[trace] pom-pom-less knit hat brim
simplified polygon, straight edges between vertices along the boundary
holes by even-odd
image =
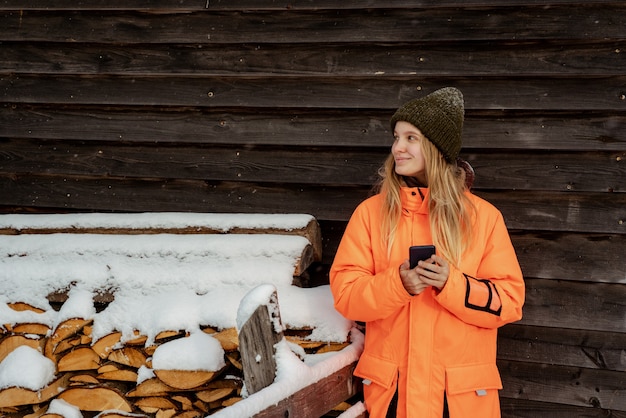
[[[464,119],[464,102],[462,93],[454,87],[446,87],[435,91],[427,96],[409,101],[400,107],[391,118],[392,133],[398,121],[409,122],[420,130],[424,136],[434,144],[449,162],[454,162],[458,156],[462,145],[462,131]]]

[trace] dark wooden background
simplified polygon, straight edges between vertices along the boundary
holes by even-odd
[[[86,1],[0,0],[0,213],[35,213],[91,211],[298,212],[309,213],[318,218],[324,236],[324,261],[315,271],[322,282],[353,208],[368,195],[376,171],[391,147],[388,119],[401,103],[447,85],[461,88],[467,100],[463,155],[476,169],[475,193],[492,202],[503,211],[526,278],[527,292],[524,320],[500,330],[499,361],[505,388],[501,393],[504,417],[626,417],[626,35],[625,2],[525,1],[414,1],[132,0]]]

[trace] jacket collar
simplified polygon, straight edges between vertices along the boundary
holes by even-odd
[[[424,187],[407,187],[403,186],[400,190],[401,201],[403,210],[405,212],[415,212],[425,214],[429,213],[428,206],[429,189]]]

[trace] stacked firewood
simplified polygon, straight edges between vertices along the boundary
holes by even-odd
[[[203,331],[210,334],[220,342],[225,353],[225,368],[216,372],[196,370],[154,370],[151,363],[154,352],[162,344],[186,336],[186,332],[174,331],[164,331],[155,337],[153,343],[147,344],[147,337],[139,334],[122,343],[122,332],[113,332],[93,342],[92,335],[92,319],[72,318],[64,321],[53,329],[39,323],[0,324],[0,362],[18,347],[27,346],[38,351],[56,365],[55,380],[39,391],[16,387],[0,389],[0,416],[6,417],[49,418],[59,418],[60,415],[46,413],[50,404],[54,399],[60,399],[80,409],[84,417],[128,417],[131,413],[133,417],[178,418],[204,417],[242,400],[243,375],[238,346],[238,335],[234,328],[221,330],[210,327],[202,327]],[[307,330],[286,330],[285,335],[288,340],[299,345],[308,353],[318,353],[341,350],[349,343],[325,343],[306,340]],[[29,310],[41,312],[38,308],[22,303],[13,303],[8,306],[17,311]],[[147,378],[139,379],[146,370],[154,372]],[[344,404],[336,408],[349,406]]]

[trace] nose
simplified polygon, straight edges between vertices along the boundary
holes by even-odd
[[[392,148],[392,153],[397,152],[401,152],[405,151],[406,147],[406,142],[401,139],[403,138],[397,138],[392,145],[391,150]]]

